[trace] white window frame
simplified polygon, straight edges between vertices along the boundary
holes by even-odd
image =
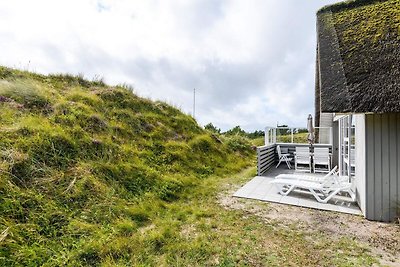
[[[355,166],[354,162],[355,148],[355,142],[355,127],[353,124],[353,115],[345,115],[347,116],[342,116],[338,119],[339,123],[339,151],[338,155],[339,159],[338,158],[339,166],[339,172],[341,176],[346,176],[350,178],[355,175]]]

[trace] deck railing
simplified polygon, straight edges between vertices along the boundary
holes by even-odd
[[[265,127],[265,145],[281,143],[290,143],[303,144],[307,144],[308,142],[307,138],[308,134],[307,128],[295,127]],[[315,136],[315,144],[333,144],[333,138],[332,127],[316,127],[314,132]]]
[[[296,146],[309,146],[307,139],[308,132],[306,128],[273,127],[267,127],[265,131],[265,145],[257,148],[257,174],[262,175],[278,162],[278,156],[276,150],[276,146],[279,145],[283,151],[284,150],[292,156]],[[312,147],[327,147],[332,154],[333,133],[331,127],[315,127],[315,143]]]

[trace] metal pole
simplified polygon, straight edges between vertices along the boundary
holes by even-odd
[[[193,94],[193,118],[195,118],[195,108],[196,94],[196,90],[194,87]]]
[[[293,145],[294,141],[294,132],[292,127],[291,129],[291,142]]]

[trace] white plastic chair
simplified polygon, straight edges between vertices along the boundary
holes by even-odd
[[[290,162],[294,159],[292,158],[291,158],[289,153],[287,153],[283,154],[279,145],[277,147],[277,151],[279,160],[278,165],[277,163],[276,168],[278,168],[280,164],[284,161],[287,165],[289,169],[291,169],[291,165]]]
[[[294,156],[295,162],[295,170],[298,171],[306,171],[311,173],[312,172],[311,157],[309,149],[309,147],[296,147],[295,158]]]
[[[329,148],[319,148],[315,147],[314,149],[313,162],[313,166],[314,172],[329,172],[331,169],[331,158],[329,152]]]

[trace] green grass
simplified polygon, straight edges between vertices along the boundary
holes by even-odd
[[[308,133],[295,133],[297,134],[293,134],[293,143],[302,143],[306,144],[308,143],[307,139]],[[277,136],[277,142],[280,143],[290,143],[292,142],[292,138],[291,134],[287,134],[289,135],[281,135]]]
[[[251,141],[253,145],[259,147],[257,146],[261,146],[265,145],[265,137],[258,137],[260,138],[251,139]]]
[[[222,179],[209,179],[203,180],[194,191],[179,200],[166,203],[154,199],[149,203],[140,203],[141,208],[146,211],[146,219],[140,227],[128,220],[120,220],[111,228],[96,231],[99,238],[88,239],[80,249],[86,252],[83,255],[85,261],[100,261],[102,266],[252,266],[369,266],[376,262],[368,253],[367,249],[357,243],[350,238],[342,238],[335,240],[326,233],[313,233],[311,239],[309,233],[302,231],[294,224],[288,228],[274,222],[266,223],[255,216],[242,211],[230,211],[222,208],[216,201],[216,195],[221,189],[222,184],[243,182],[254,175],[255,171],[253,167],[233,177],[226,177]],[[82,229],[91,228],[83,224]],[[74,265],[80,262],[70,261]]]
[[[309,133],[297,133],[293,134],[293,143],[307,144],[308,142],[307,138],[308,134]],[[277,143],[290,143],[292,142],[292,138],[291,134],[287,134],[289,135],[278,135],[277,138]],[[255,146],[263,146],[265,143],[265,138],[263,137],[257,137],[259,138],[251,139],[250,138],[250,142]]]
[[[343,266],[367,266],[375,262],[366,249],[350,239],[334,240],[323,233],[314,233],[312,237],[295,226],[288,228],[272,222],[267,223],[243,211],[230,211],[218,204],[217,196],[226,185],[243,183],[256,174],[254,168],[245,169],[255,165],[255,155],[248,140],[242,137],[217,136],[202,129],[193,118],[162,102],[153,102],[136,96],[126,86],[110,87],[99,81],[86,81],[81,76],[61,75],[44,76],[0,67],[0,132],[0,266],[266,266],[298,265]]]
[[[0,97],[1,121],[0,150],[0,233],[7,229],[7,235],[0,245],[0,265],[14,265],[27,266],[68,264],[72,266],[100,264],[110,258],[114,259],[132,254],[132,250],[114,255],[114,251],[123,250],[111,246],[124,246],[118,242],[114,244],[112,240],[120,235],[129,235],[151,223],[153,214],[164,211],[167,205],[192,193],[202,180],[236,172],[249,165],[253,153],[247,140],[226,138],[221,142],[199,126],[193,118],[162,102],[155,102],[135,96],[126,86],[109,87],[100,80],[88,81],[79,76],[65,75],[54,75],[46,76],[0,67]],[[136,240],[138,249],[151,239],[152,234],[142,240]],[[105,244],[111,244],[108,248],[104,248]],[[155,243],[158,234],[154,233]]]
[[[297,134],[293,134],[293,143],[300,143],[307,144],[308,142],[307,138],[308,134],[309,133],[295,133]],[[289,135],[278,135],[277,138],[277,142],[280,143],[290,143],[292,142],[292,138],[291,134],[287,134]],[[250,139],[251,143],[255,146],[263,146],[265,143],[265,139],[264,137],[260,137],[255,139]]]

